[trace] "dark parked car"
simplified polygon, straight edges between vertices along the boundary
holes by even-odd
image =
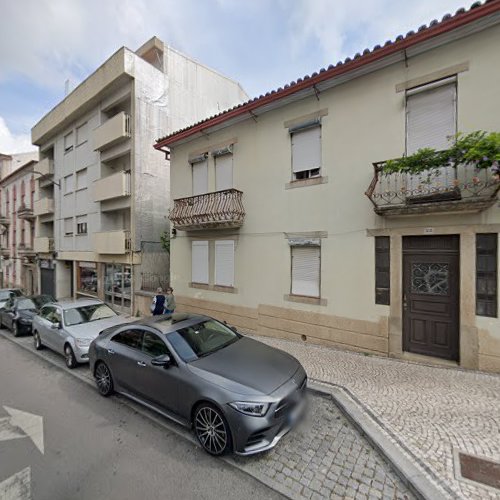
[[[48,295],[36,295],[28,297],[11,297],[5,304],[4,308],[0,310],[0,326],[5,327],[12,331],[15,336],[25,333],[31,334],[32,326],[32,319],[43,305],[54,301],[54,298]]]
[[[5,304],[11,296],[18,297],[23,295],[22,290],[14,288],[9,288],[11,289],[0,289],[0,309],[4,308]]]
[[[107,396],[116,391],[188,427],[192,427],[203,448],[212,455],[220,455],[231,450],[244,456],[270,449],[290,430],[303,412],[305,405],[306,374],[300,363],[291,355],[244,336],[226,325],[208,316],[174,314],[154,317],[106,329],[91,344],[89,350],[90,369],[94,376],[100,393]]]

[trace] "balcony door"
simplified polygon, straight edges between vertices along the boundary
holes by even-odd
[[[403,351],[458,361],[459,351],[459,236],[452,235],[448,236],[411,236],[403,238]]]

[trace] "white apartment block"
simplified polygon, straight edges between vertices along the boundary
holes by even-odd
[[[160,243],[162,234],[168,233],[169,165],[150,147],[164,131],[177,129],[242,101],[246,96],[239,84],[196,62],[153,38],[135,52],[123,47],[114,54],[38,122],[32,129],[32,143],[39,146],[40,162],[39,197],[35,203],[37,226],[34,245],[40,269],[40,291],[59,297],[93,296],[101,298],[119,310],[134,314],[139,310],[145,311],[150,301],[148,291],[159,285],[166,286],[169,282],[169,256]]]
[[[15,287],[22,288],[27,295],[37,293],[37,280],[34,246],[35,219],[33,209],[35,197],[36,184],[35,180],[38,152],[8,155],[0,154],[0,287]]]

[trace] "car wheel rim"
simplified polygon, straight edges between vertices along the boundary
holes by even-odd
[[[107,393],[109,391],[111,383],[111,379],[109,371],[106,366],[101,364],[98,367],[96,371],[96,379],[99,390],[103,393]]]
[[[17,333],[18,328],[16,323],[14,323],[13,326],[13,332],[15,336]]]
[[[36,335],[35,333],[34,338],[35,347],[39,347],[39,338],[37,333]]]
[[[71,367],[73,364],[73,358],[72,353],[70,348],[68,347],[65,352],[66,354],[66,362],[69,367]]]
[[[201,443],[207,451],[213,454],[219,454],[223,452],[227,445],[227,434],[225,424],[218,412],[209,407],[203,407],[197,413],[195,421],[195,426],[197,435]]]

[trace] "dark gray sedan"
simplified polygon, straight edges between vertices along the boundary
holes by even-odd
[[[113,390],[129,397],[185,426],[192,427],[203,448],[212,455],[220,455],[230,451],[245,456],[270,449],[291,429],[303,412],[305,405],[306,373],[300,363],[290,355],[252,339],[244,337],[235,330],[208,316],[174,314],[156,317],[107,329],[93,341],[89,349],[90,368],[96,380],[98,389],[103,396],[109,396]]]

